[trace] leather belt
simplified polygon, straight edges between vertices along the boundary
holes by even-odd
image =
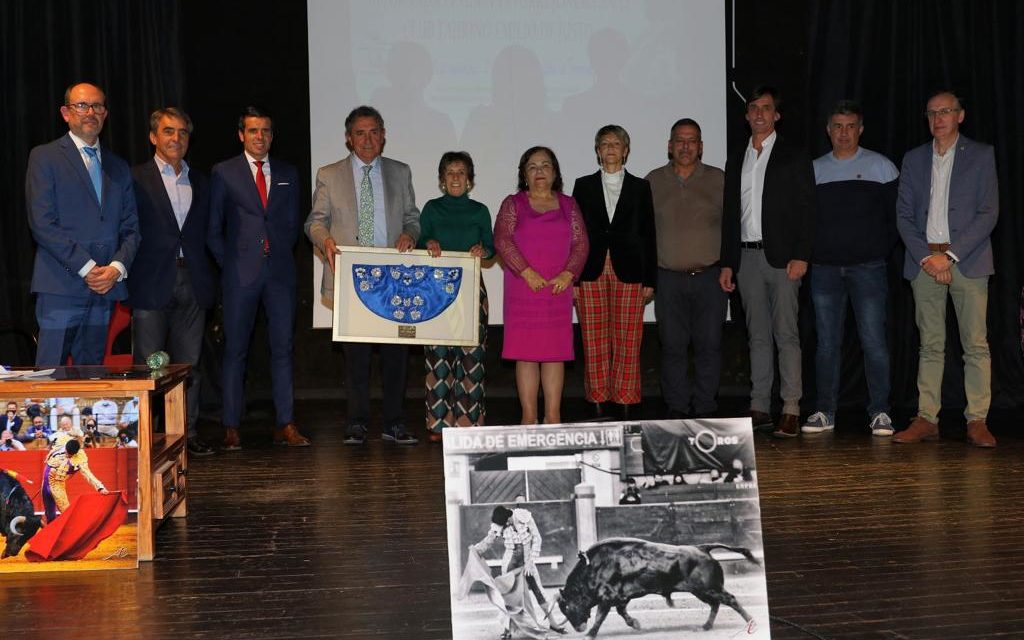
[[[176,263],[177,267],[181,268],[185,268],[186,266],[185,258],[183,257],[177,257],[176,259]]]
[[[751,242],[741,242],[741,247],[745,249],[752,249],[763,250],[764,246],[763,245],[763,241],[753,241]]]
[[[938,253],[944,253],[950,249],[950,243],[928,243],[928,247],[930,251]]]
[[[703,273],[718,266],[718,262],[710,265],[698,267],[689,268],[685,268],[679,271],[685,275],[694,276]]]

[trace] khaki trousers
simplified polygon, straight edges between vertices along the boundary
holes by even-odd
[[[920,336],[918,383],[919,398],[918,415],[936,424],[941,406],[941,394],[945,357],[947,294],[952,298],[963,352],[966,405],[965,416],[968,421],[986,418],[991,402],[991,362],[986,325],[988,290],[988,277],[969,278],[961,274],[957,266],[952,265],[952,284],[940,285],[923,270],[911,281],[916,308],[915,317]]]

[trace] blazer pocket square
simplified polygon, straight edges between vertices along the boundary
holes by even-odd
[[[288,186],[291,184],[288,182],[278,182],[277,181],[276,186]]]

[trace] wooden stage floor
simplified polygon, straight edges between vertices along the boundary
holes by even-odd
[[[136,571],[0,575],[0,639],[25,638],[319,638],[432,640],[451,636],[441,447],[427,443],[405,448],[383,444],[376,433],[363,449],[342,445],[343,402],[322,400],[299,402],[298,420],[315,445],[305,450],[270,447],[266,409],[257,406],[242,429],[246,450],[191,461],[190,517],[164,525],[157,537],[157,559]],[[955,439],[904,447],[870,435],[859,414],[840,415],[840,431],[783,442],[757,435],[757,455],[772,637],[778,639],[827,638],[923,639],[1024,637],[1024,444],[1017,420],[1007,416],[999,426],[1000,446],[994,450],[977,450]],[[497,424],[518,419],[515,399],[490,401],[490,422]],[[407,416],[419,415],[419,404],[408,401]]]

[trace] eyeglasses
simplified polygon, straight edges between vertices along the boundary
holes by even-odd
[[[92,103],[81,102],[65,105],[78,115],[86,115],[91,109],[95,115],[103,115],[107,109],[106,105],[102,103]]]
[[[955,108],[951,107],[944,107],[944,108],[932,110],[928,110],[925,112],[925,116],[930,119],[933,119],[937,117],[944,117],[949,115],[953,113],[961,111],[962,109],[958,107]]]

